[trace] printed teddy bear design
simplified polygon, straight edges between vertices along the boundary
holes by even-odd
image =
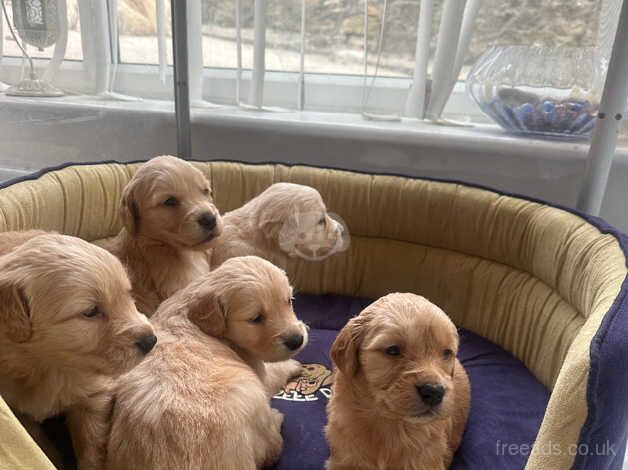
[[[321,364],[303,364],[303,371],[301,375],[294,378],[284,386],[283,390],[276,394],[274,398],[283,400],[299,402],[310,401],[317,401],[320,394],[327,400],[331,395],[331,385],[333,382],[333,372]]]

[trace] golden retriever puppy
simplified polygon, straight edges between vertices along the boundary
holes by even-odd
[[[250,256],[231,259],[204,278],[181,290],[161,305],[152,319],[160,338],[159,346],[142,364],[120,378],[117,388],[108,449],[108,470],[149,469],[154,470],[199,469],[241,470],[258,468],[273,462],[279,457],[282,447],[280,431],[283,416],[271,407],[267,388],[278,388],[300,370],[286,360],[304,347],[307,341],[307,328],[296,318],[291,305],[292,290],[285,273],[267,261]],[[288,366],[280,377],[276,368],[272,377],[264,371],[264,361],[281,361]]]
[[[116,237],[98,243],[117,256],[127,268],[133,287],[138,309],[150,317],[159,304],[181,288],[210,272],[206,252],[223,228],[221,218],[213,202],[209,183],[200,171],[187,162],[172,156],[160,156],[149,161],[140,167],[124,190],[122,200],[122,217],[124,227]]]
[[[262,257],[283,268],[286,266],[288,257],[300,256],[307,259],[318,259],[345,249],[344,227],[328,215],[326,207],[318,191],[311,187],[290,183],[276,183],[241,207],[223,215],[224,226],[223,233],[213,246],[210,255],[212,268],[217,267],[227,259],[238,256],[253,255]]]
[[[328,422],[326,432],[331,454],[326,466],[327,470],[350,469],[444,470],[450,465],[453,455],[460,443],[468,414],[470,395],[470,387],[466,373],[456,357],[459,339],[456,328],[444,312],[424,298],[413,294],[394,293],[381,298],[370,305],[344,327],[332,346],[331,355],[336,371],[332,397],[328,404]]]
[[[20,246],[27,241],[38,236],[50,233],[42,230],[28,230],[25,231],[0,232],[0,256],[6,254]]]
[[[40,421],[63,412],[67,413],[80,468],[91,469],[99,468],[104,462],[104,441],[99,441],[107,432],[109,404],[104,395],[112,378],[127,371],[140,362],[156,343],[154,332],[146,317],[137,311],[131,293],[131,285],[122,265],[114,256],[102,249],[79,239],[62,235],[30,233],[35,236],[24,241],[28,234],[17,236],[13,233],[0,234],[0,245],[7,247],[11,239],[19,245],[0,258],[0,394],[15,411]]]

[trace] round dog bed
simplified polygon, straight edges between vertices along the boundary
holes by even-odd
[[[311,325],[311,343],[299,358],[310,367],[302,378],[290,384],[272,403],[287,415],[284,426],[285,449],[277,469],[322,468],[328,452],[323,436],[324,408],[332,381],[328,352],[335,335],[345,322],[371,300],[392,291],[418,292],[442,307],[461,329],[460,358],[470,375],[472,390],[471,416],[453,468],[506,469],[621,468],[628,426],[627,392],[628,388],[628,291],[626,259],[628,239],[600,220],[544,204],[461,184],[297,166],[244,164],[228,162],[197,162],[211,181],[219,208],[224,212],[236,208],[276,181],[288,181],[313,186],[320,191],[330,210],[343,218],[351,233],[351,248],[321,262],[291,260],[288,272],[297,289],[296,311]],[[118,200],[137,164],[102,163],[50,170],[0,189],[0,230],[42,228],[97,241],[119,231]]]

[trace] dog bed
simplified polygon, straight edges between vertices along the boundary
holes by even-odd
[[[619,469],[622,465],[628,427],[628,314],[626,258],[628,239],[600,220],[538,202],[457,183],[276,164],[252,165],[230,162],[200,162],[196,165],[210,178],[221,211],[235,209],[274,182],[287,181],[310,185],[320,190],[330,210],[343,218],[351,232],[351,248],[323,261],[291,260],[288,270],[298,292],[296,312],[311,324],[311,343],[299,358],[309,366],[303,378],[290,384],[272,403],[286,413],[284,453],[276,469],[321,468],[328,452],[321,430],[325,422],[324,407],[330,384],[328,350],[339,328],[370,300],[395,290],[420,293],[441,306],[461,329],[461,359],[471,378],[472,406],[468,425],[453,468],[545,469],[590,468]],[[67,167],[43,172],[0,189],[0,230],[42,228],[95,240],[115,234],[120,228],[117,200],[138,164],[105,163]],[[6,424],[0,427],[0,454],[12,451],[5,443]]]

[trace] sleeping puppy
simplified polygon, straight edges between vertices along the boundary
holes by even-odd
[[[467,376],[456,356],[459,341],[456,328],[444,312],[424,298],[416,295],[395,293],[379,299],[365,309],[342,329],[331,349],[331,356],[336,368],[335,382],[332,397],[328,404],[328,422],[326,433],[332,454],[326,465],[327,470],[350,469],[408,469],[443,470],[450,465],[453,455],[460,443],[468,414],[470,395],[470,388]]]
[[[140,362],[156,343],[156,337],[146,317],[137,311],[131,293],[131,285],[121,263],[105,250],[73,237],[37,232],[29,232],[19,235],[14,233],[0,234],[0,245],[7,249],[11,240],[19,246],[0,257],[0,394],[15,411],[39,421],[66,411],[80,469],[98,469],[104,462],[104,446],[98,446],[98,438],[104,434],[110,408],[104,394],[113,377],[125,372]]]
[[[267,261],[252,256],[230,259],[203,279],[181,290],[161,305],[152,319],[160,337],[159,347],[139,366],[120,378],[117,388],[108,449],[108,470],[134,469],[169,470],[178,468],[236,470],[260,468],[273,462],[279,457],[282,447],[280,431],[283,415],[270,407],[269,390],[280,388],[292,376],[298,374],[300,367],[296,361],[285,361],[304,347],[307,341],[306,328],[296,317],[291,306],[292,289],[284,273]],[[272,374],[266,373],[264,361],[284,361],[284,370],[274,369]]]
[[[209,268],[205,252],[222,230],[221,217],[213,202],[209,183],[200,171],[187,162],[172,156],[155,157],[140,167],[124,190],[122,198],[122,217],[124,227],[116,237],[98,243],[118,257],[128,270],[137,304],[139,310],[149,316],[153,314],[159,304],[181,288],[208,273]]]
[[[343,249],[343,226],[329,216],[325,205],[318,191],[311,187],[290,183],[276,183],[240,208],[223,215],[224,226],[223,233],[213,246],[211,254],[211,265],[213,269],[228,259],[236,256],[255,255],[262,257],[283,268],[286,267],[288,257],[300,256],[304,258],[316,259]]]

